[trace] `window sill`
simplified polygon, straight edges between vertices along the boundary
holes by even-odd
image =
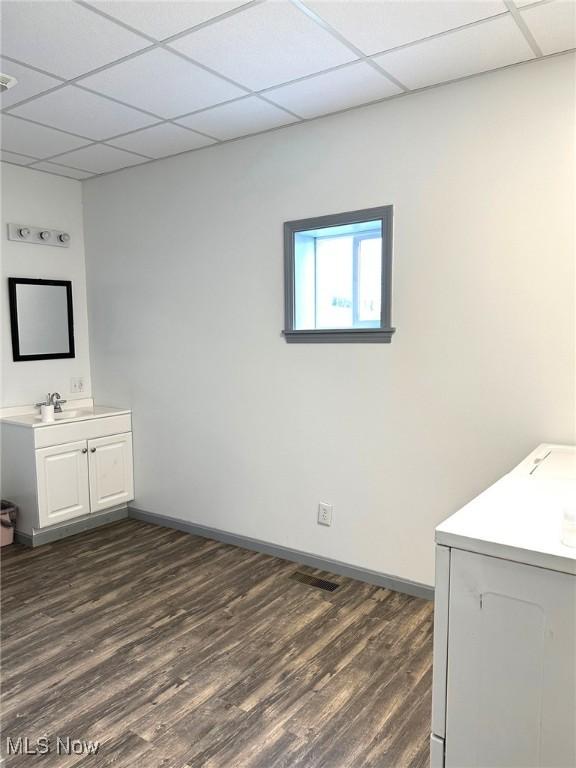
[[[285,330],[282,333],[287,343],[390,343],[396,328],[356,328],[354,329],[312,330]]]

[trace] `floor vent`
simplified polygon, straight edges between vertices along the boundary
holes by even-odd
[[[299,582],[325,591],[332,592],[338,589],[341,585],[337,583],[313,576],[300,572],[295,572],[289,577],[292,579]]]

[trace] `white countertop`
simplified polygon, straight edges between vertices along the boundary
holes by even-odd
[[[569,573],[576,574],[576,549],[561,543],[562,516],[565,508],[576,506],[576,446],[542,444],[514,469],[437,527],[435,539],[440,544]]]
[[[76,406],[72,402],[63,407],[62,414],[55,414],[55,420],[51,422],[42,422],[38,408],[29,411],[20,413],[6,414],[1,417],[0,422],[30,428],[50,428],[55,425],[80,421],[107,417],[131,413],[130,409],[125,409],[108,406],[81,405]]]

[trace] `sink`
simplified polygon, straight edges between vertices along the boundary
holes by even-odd
[[[73,418],[81,415],[85,411],[79,410],[66,410],[62,412],[53,414],[55,419],[64,419]]]
[[[89,415],[92,411],[92,409],[87,408],[85,409],[69,409],[65,410],[60,413],[54,413],[54,421],[71,419],[83,416],[84,415]],[[38,415],[35,417],[36,421],[42,421],[41,417],[42,416]],[[45,423],[52,423],[50,422],[42,422]]]
[[[5,423],[34,428],[48,426],[62,422],[67,423],[103,418],[114,416],[130,416],[130,410],[117,408],[108,406],[93,406],[90,401],[79,401],[77,406],[65,409],[60,413],[55,413],[53,421],[43,422],[40,413],[36,410],[28,410],[16,414],[0,417],[0,423]],[[75,406],[73,402],[70,405]]]

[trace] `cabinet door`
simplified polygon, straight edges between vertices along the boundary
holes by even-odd
[[[565,767],[576,765],[576,672],[576,576],[453,549],[451,553],[446,732],[446,768],[508,768]]]
[[[95,512],[128,502],[134,498],[133,486],[132,433],[103,437],[88,441],[89,456],[90,502],[91,511]]]
[[[86,441],[79,441],[36,451],[36,466],[38,493],[39,527],[43,527],[81,516],[90,513],[89,497],[87,446]]]

